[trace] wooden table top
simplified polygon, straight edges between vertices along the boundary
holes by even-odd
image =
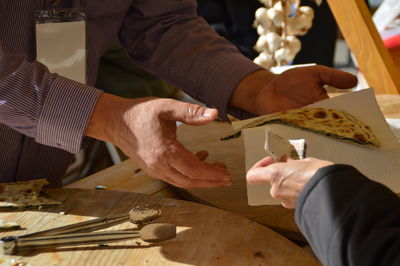
[[[184,198],[201,202],[229,211],[258,222],[267,226],[277,231],[287,237],[294,240],[304,241],[294,221],[294,212],[277,205],[263,206],[248,206],[247,201],[245,177],[245,167],[243,138],[236,139],[226,142],[219,141],[219,137],[225,132],[229,131],[230,127],[227,123],[213,122],[206,126],[198,127],[183,125],[178,128],[178,135],[181,142],[190,150],[194,152],[201,150],[208,150],[210,154],[206,161],[213,162],[218,161],[226,163],[230,172],[234,178],[234,185],[230,187],[217,188],[211,189],[201,189],[179,190],[161,181],[153,179],[140,172],[136,175],[135,172],[139,168],[130,160],[129,160],[88,177],[68,186],[71,188],[93,188],[97,185],[106,185],[108,189],[127,191],[134,191],[146,193],[153,195],[159,195],[176,198]],[[377,95],[377,100],[386,118],[400,118],[400,95]]]
[[[320,265],[317,261],[305,251],[287,239],[264,226],[257,223],[223,210],[191,202],[152,196],[130,192],[99,190],[51,189],[47,193],[53,198],[63,202],[62,206],[22,211],[6,212],[0,212],[0,219],[17,222],[27,230],[1,232],[0,236],[25,234],[66,225],[112,214],[128,213],[134,206],[146,204],[160,204],[162,216],[154,222],[174,223],[177,227],[177,238],[168,241],[152,244],[147,243],[138,239],[114,243],[104,246],[92,245],[30,251],[25,251],[15,256],[1,256],[2,260],[16,259],[34,265],[208,265],[305,265]],[[123,230],[137,226],[128,222],[109,228],[115,230]]]

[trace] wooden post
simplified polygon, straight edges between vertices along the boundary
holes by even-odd
[[[385,47],[381,38],[372,20],[371,14],[364,0],[327,0],[332,12],[341,31],[348,45],[355,56],[358,62],[360,69],[364,75],[369,85],[374,88],[377,94],[400,94],[400,75],[389,53]]]

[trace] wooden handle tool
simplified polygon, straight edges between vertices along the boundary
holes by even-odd
[[[176,226],[172,224],[162,223],[155,223],[151,224],[147,224],[139,230],[121,231],[109,231],[85,233],[67,234],[36,236],[28,237],[8,236],[1,238],[2,253],[7,255],[14,254],[19,251],[24,250],[50,248],[65,246],[72,246],[94,244],[101,244],[115,242],[132,239],[133,238],[140,238],[145,241],[151,243],[164,241],[172,239],[176,237]]]

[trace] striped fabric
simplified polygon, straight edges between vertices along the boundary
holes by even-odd
[[[99,59],[113,40],[118,37],[134,61],[140,66],[181,88],[195,98],[219,109],[222,114],[226,113],[227,100],[240,79],[260,68],[240,54],[237,49],[210,29],[205,21],[196,15],[196,0],[61,0],[61,7],[69,8],[73,7],[88,8],[87,33],[87,75],[88,85],[81,84],[49,72],[43,65],[35,61],[34,11],[52,7],[46,0],[0,0],[0,182],[47,178],[52,186],[60,186],[62,177],[74,154],[78,153],[82,147],[83,135],[95,103],[101,91],[91,86],[95,83]]]

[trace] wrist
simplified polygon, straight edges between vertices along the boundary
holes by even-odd
[[[113,121],[113,117],[118,117],[118,114],[124,106],[121,101],[123,98],[106,93],[102,93],[99,98],[94,108],[84,135],[94,138],[105,141],[112,142],[110,131],[115,126]]]
[[[259,92],[261,88],[275,77],[276,75],[267,70],[263,69],[264,70],[259,70],[254,72],[243,79],[238,85],[231,96],[229,100],[228,105],[233,107],[240,108],[252,113],[256,113],[256,108],[254,104],[254,99],[256,99]]]

